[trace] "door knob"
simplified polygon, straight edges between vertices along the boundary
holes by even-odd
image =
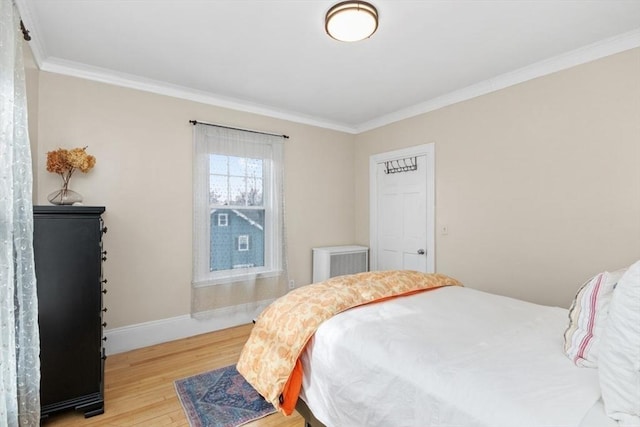
[[[417,253],[420,255],[424,255],[425,253],[424,249],[418,249]]]

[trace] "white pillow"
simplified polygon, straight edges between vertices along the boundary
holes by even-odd
[[[602,395],[607,415],[619,421],[621,426],[640,426],[640,260],[630,267],[620,280],[614,290],[610,305],[609,315],[605,326],[601,344],[598,367]]]
[[[622,269],[614,272],[603,272],[588,280],[578,291],[569,311],[569,325],[564,334],[564,352],[577,366],[593,368],[597,367],[600,342],[608,314],[608,310],[614,287],[627,269]]]

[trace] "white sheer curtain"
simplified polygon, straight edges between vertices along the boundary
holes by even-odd
[[[0,0],[0,426],[38,426],[40,421],[40,405],[39,390],[40,380],[37,296],[33,255],[32,175],[30,145],[28,136],[25,82],[19,13],[10,0]]]
[[[194,127],[193,148],[193,183],[194,201],[192,315],[199,317],[219,316],[239,319],[250,320],[269,303],[286,292],[288,283],[284,215],[284,137],[196,123]]]

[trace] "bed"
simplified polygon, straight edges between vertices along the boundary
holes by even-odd
[[[634,390],[635,378],[631,378],[631,390],[619,390],[632,407],[619,423],[608,415],[602,397],[600,370],[576,366],[576,358],[567,357],[566,335],[568,319],[579,310],[575,301],[571,310],[538,305],[461,286],[435,286],[429,289],[342,310],[321,322],[305,343],[295,364],[301,372],[301,385],[296,407],[303,416],[307,426],[360,426],[375,427],[404,426],[525,427],[555,426],[601,427],[637,425],[635,396],[640,396],[640,377]],[[631,372],[640,375],[640,341],[637,353],[631,355]],[[599,281],[609,281],[609,298],[623,271]],[[585,300],[592,304],[596,299],[584,289],[592,279],[581,288]],[[260,386],[241,370],[242,355],[239,370],[262,395]],[[640,263],[635,278],[640,282]]]

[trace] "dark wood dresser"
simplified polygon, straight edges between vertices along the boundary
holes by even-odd
[[[104,413],[104,369],[103,326],[103,295],[106,291],[103,286],[106,282],[102,276],[102,262],[107,258],[102,246],[102,234],[106,232],[101,215],[105,211],[105,207],[81,206],[34,206],[34,252],[39,314],[41,377],[41,413],[43,418],[54,412],[66,409],[76,409],[87,417]]]

